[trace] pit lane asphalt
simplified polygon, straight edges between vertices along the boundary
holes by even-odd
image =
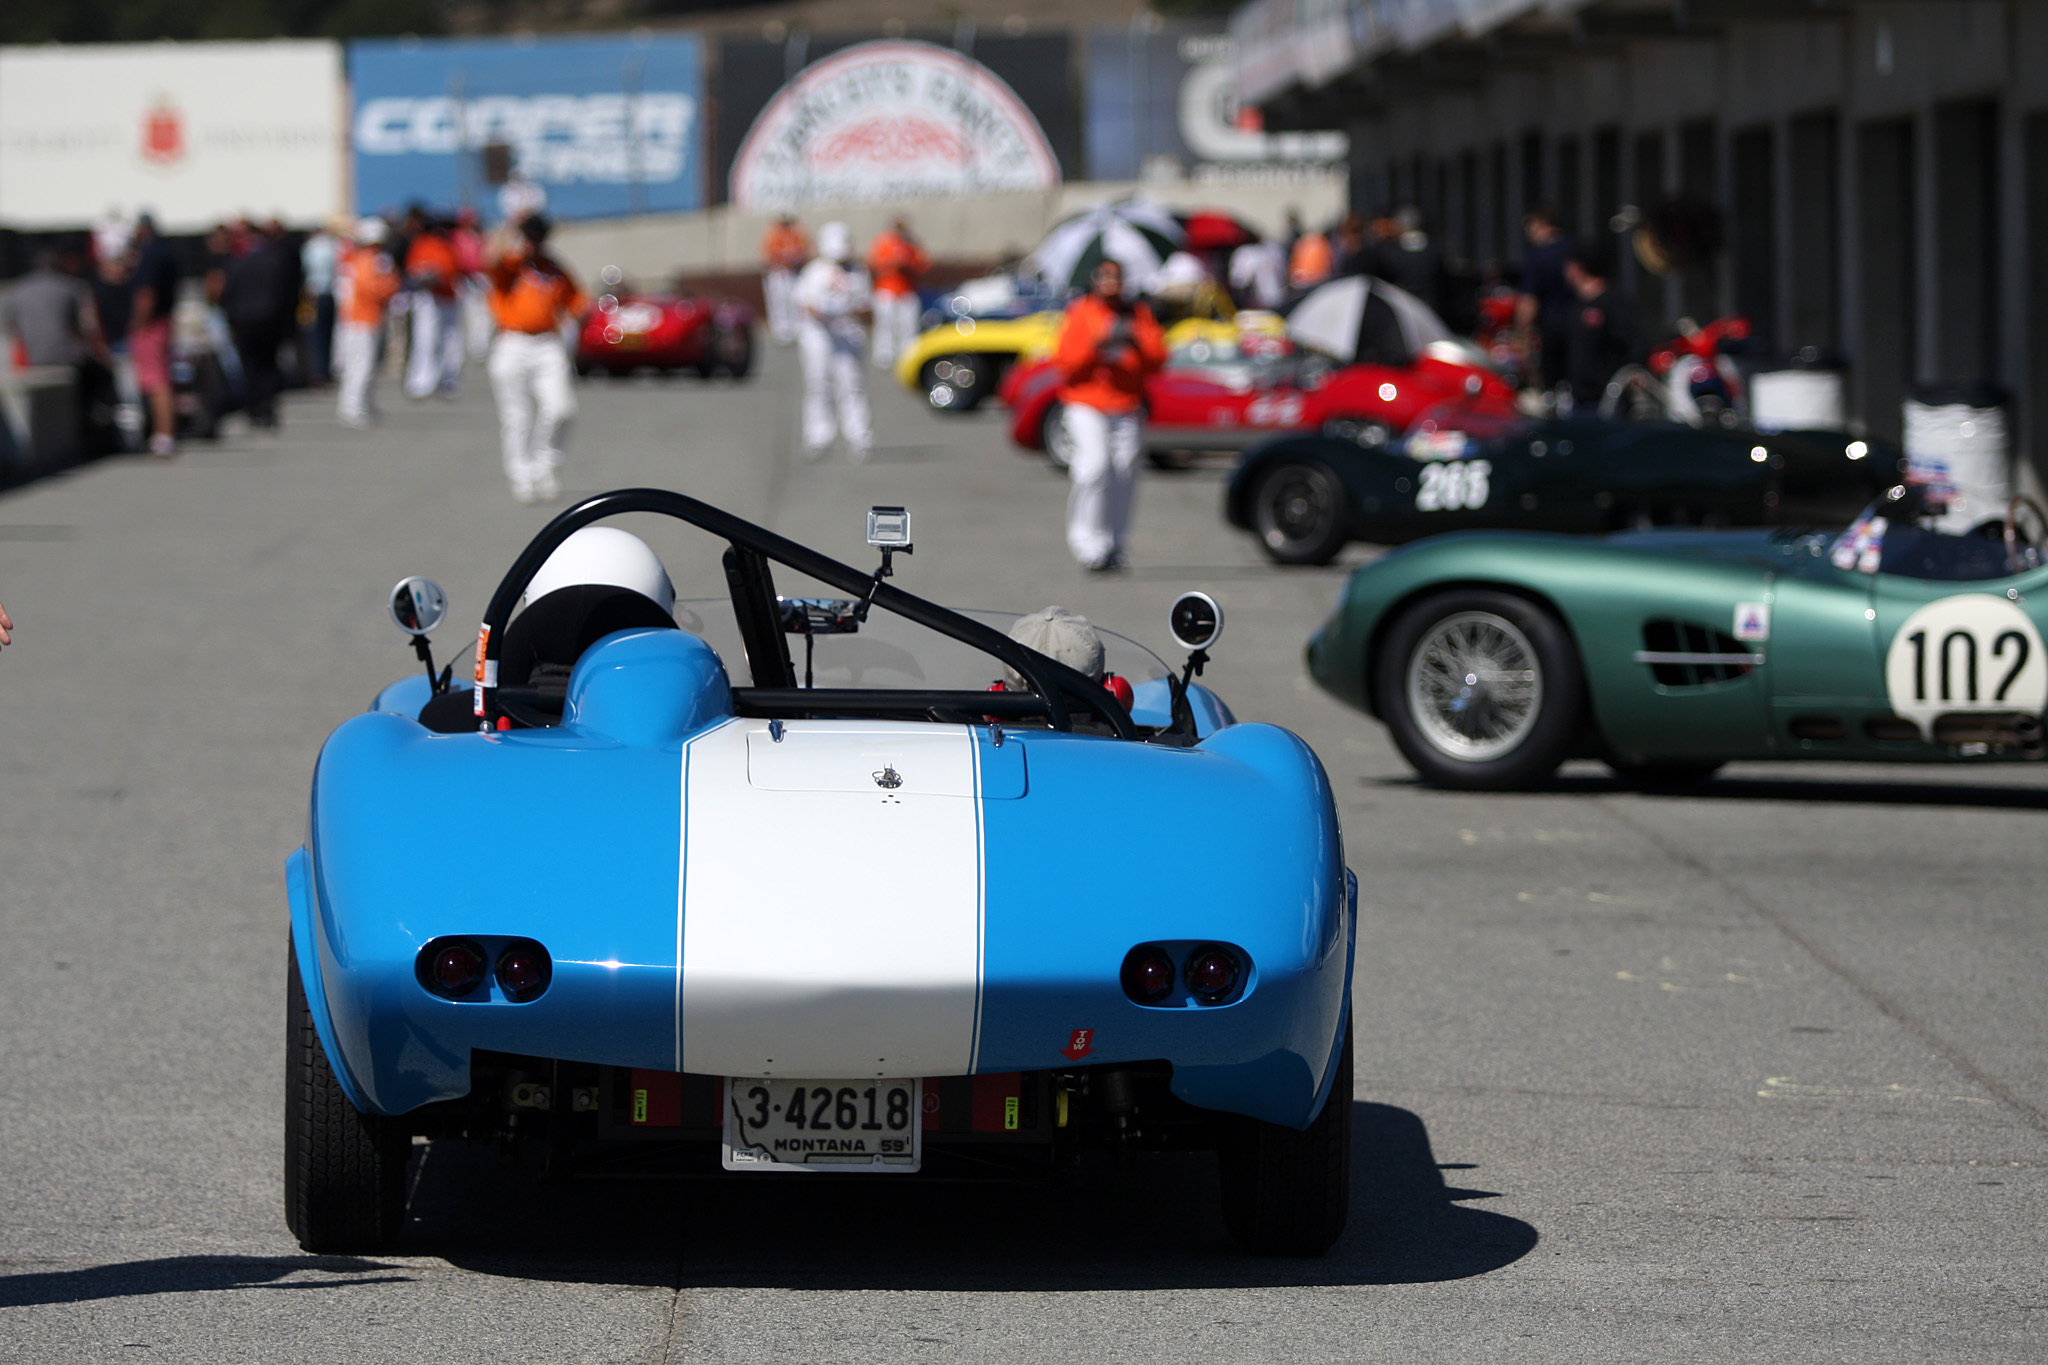
[[[1219,519],[1216,471],[1147,477],[1129,575],[1088,580],[1061,547],[1062,481],[1006,448],[999,413],[940,420],[878,383],[881,452],[867,468],[795,459],[793,365],[778,352],[749,384],[587,383],[566,480],[574,491],[647,483],[680,487],[858,563],[869,503],[912,506],[918,547],[899,582],[960,606],[1070,605],[1165,652],[1164,606],[1183,587],[1214,590],[1230,617],[1209,678],[1242,716],[1287,724],[1311,740],[1332,772],[1363,893],[1357,983],[1359,1130],[1352,1228],[1323,1261],[1253,1262],[1234,1253],[1213,1217],[1213,1169],[1190,1157],[1067,1195],[1000,1188],[550,1185],[451,1143],[425,1157],[404,1242],[374,1258],[300,1256],[279,1214],[284,857],[301,839],[307,781],[324,733],[414,664],[382,601],[402,573],[436,575],[452,598],[444,658],[542,514],[505,496],[479,373],[455,403],[392,404],[373,436],[339,430],[324,399],[292,401],[281,438],[233,434],[166,463],[121,458],[0,496],[0,594],[20,628],[0,663],[0,1351],[4,1361],[1148,1361],[1201,1355],[1248,1361],[2039,1360],[2047,1355],[2048,923],[2040,874],[2048,772],[1741,766],[1687,798],[1632,795],[1586,764],[1541,795],[1471,796],[1418,788],[1377,727],[1312,689],[1299,656],[1342,572],[1274,570]],[[719,592],[715,553],[658,536],[683,595]],[[545,837],[504,793],[476,793],[502,809],[505,857],[545,856]],[[1135,855],[1199,874],[1201,831]],[[792,839],[790,877],[831,851]],[[1046,933],[1088,909],[1046,906]],[[1118,819],[1112,795],[1076,818]],[[393,835],[434,848],[431,826]]]

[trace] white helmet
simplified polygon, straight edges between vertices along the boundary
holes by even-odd
[[[594,526],[577,530],[552,553],[528,583],[525,596],[529,605],[557,590],[573,586],[603,584],[625,588],[650,599],[665,612],[672,613],[675,599],[674,587],[659,558],[639,537],[618,528]]]

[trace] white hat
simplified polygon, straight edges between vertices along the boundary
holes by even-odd
[[[844,222],[835,220],[824,224],[820,229],[818,239],[819,254],[826,259],[842,263],[849,259],[852,253],[851,231]]]
[[[361,245],[377,245],[385,241],[388,234],[387,224],[379,217],[365,217],[356,224],[353,233],[354,239]]]
[[[1085,617],[1056,605],[1021,617],[1012,624],[1008,633],[1011,639],[1079,672],[1093,680],[1100,681],[1105,673],[1105,650],[1100,634]],[[1012,670],[1010,674],[1011,687],[1024,688],[1029,684]]]
[[[672,613],[675,599],[674,587],[658,557],[637,535],[613,527],[586,527],[575,532],[552,553],[528,583],[525,596],[529,605],[550,593],[566,587],[601,584],[625,588],[649,598],[665,611]]]

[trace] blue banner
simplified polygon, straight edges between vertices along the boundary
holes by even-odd
[[[499,188],[488,182],[487,167],[506,163],[547,194],[547,213],[559,219],[584,219],[691,210],[702,206],[699,151],[702,80],[700,44],[688,35],[598,37],[355,41],[348,44],[355,204],[362,214],[398,209],[416,200],[440,209],[472,207],[488,222],[499,218]]]

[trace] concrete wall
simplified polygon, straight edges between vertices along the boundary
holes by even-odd
[[[1178,181],[1162,183],[1076,182],[1042,194],[1009,195],[968,200],[816,210],[800,215],[809,230],[834,217],[848,222],[857,244],[864,244],[901,212],[936,260],[948,261],[994,261],[1018,257],[1033,248],[1053,223],[1095,204],[1135,193],[1173,207],[1226,209],[1265,232],[1280,232],[1289,208],[1298,209],[1307,223],[1323,223],[1343,213],[1349,192],[1342,176],[1330,180],[1265,186]],[[745,274],[759,269],[759,244],[769,216],[722,206],[695,213],[560,226],[554,244],[562,259],[587,280],[605,265],[618,265],[629,277],[652,280],[674,275],[713,276]]]

